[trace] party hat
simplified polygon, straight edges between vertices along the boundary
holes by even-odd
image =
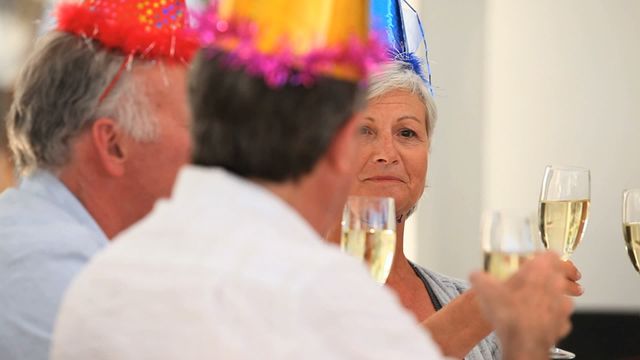
[[[56,14],[58,25],[58,30],[72,33],[76,35],[95,40],[107,48],[121,51],[126,55],[138,56],[143,59],[162,59],[188,62],[198,47],[197,40],[188,27],[188,20],[184,0],[85,0],[79,3],[63,2],[58,6]]]
[[[410,64],[413,70],[424,80],[432,95],[433,91],[430,65],[428,59],[428,48],[421,20],[415,9],[405,0],[371,0],[370,7],[372,20],[371,21],[371,29],[376,32],[386,34],[387,47],[391,57],[397,61],[402,61]]]
[[[221,0],[214,3],[203,13],[195,17],[202,46],[214,50],[220,50],[229,55],[230,63],[243,67],[253,75],[262,76],[269,85],[278,86],[288,83],[310,84],[316,76],[327,76],[350,81],[358,81],[366,77],[371,67],[386,58],[383,43],[369,33],[369,5],[367,0]]]

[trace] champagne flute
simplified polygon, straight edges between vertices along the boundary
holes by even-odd
[[[640,189],[630,189],[623,192],[623,230],[627,251],[631,261],[636,271],[640,272]]]
[[[493,211],[485,213],[482,223],[482,234],[481,238],[484,257],[484,270],[499,280],[505,280],[518,270],[522,263],[533,256],[538,247],[536,221],[534,216],[518,216],[514,212],[501,211]]]
[[[341,250],[365,262],[374,280],[381,284],[385,283],[391,270],[396,244],[396,228],[395,205],[393,198],[383,197],[350,196],[344,208],[342,220],[341,243]]]
[[[539,225],[542,242],[547,249],[557,252],[563,260],[567,261],[582,239],[587,222],[590,203],[590,170],[574,167],[546,166],[540,196],[539,213],[540,221]],[[555,359],[573,359],[576,354],[554,347],[550,351],[550,358]]]
[[[590,173],[588,169],[569,167],[546,166],[540,197],[539,215],[540,219],[540,229],[542,240],[546,248],[557,252],[563,259],[567,261],[582,239],[587,222],[590,203]]]

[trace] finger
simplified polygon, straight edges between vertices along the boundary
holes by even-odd
[[[584,290],[580,284],[575,281],[569,279],[565,277],[563,273],[555,273],[557,274],[550,275],[549,282],[551,282],[551,277],[553,278],[555,283],[557,284],[556,288],[562,295],[577,296],[581,296],[584,292]]]
[[[563,271],[568,279],[573,281],[577,281],[581,279],[581,274],[577,268],[574,263],[569,260],[562,263],[562,265]]]
[[[578,283],[576,282],[567,280],[566,282],[565,289],[565,294],[571,296],[577,297],[583,295],[584,291],[583,287]]]

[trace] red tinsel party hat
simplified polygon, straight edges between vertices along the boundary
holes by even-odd
[[[58,30],[95,40],[107,48],[121,51],[126,55],[136,56],[143,59],[159,59],[188,62],[198,48],[197,40],[189,28],[186,7],[184,0],[85,0],[79,3],[72,3],[68,2],[60,4],[57,9]]]

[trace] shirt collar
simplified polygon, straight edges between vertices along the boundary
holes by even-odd
[[[37,170],[28,176],[21,178],[18,189],[47,199],[62,209],[73,217],[80,223],[87,226],[102,237],[105,243],[109,240],[102,230],[80,201],[76,197],[57,177],[50,172],[45,170]]]
[[[178,203],[175,205],[205,211],[212,206],[224,206],[226,201],[232,202],[238,206],[248,210],[259,212],[264,218],[272,219],[274,226],[278,224],[286,224],[287,231],[294,232],[322,241],[321,237],[309,223],[291,206],[282,199],[264,187],[254,182],[231,173],[221,167],[207,167],[191,165],[185,165],[178,175],[171,202]]]

